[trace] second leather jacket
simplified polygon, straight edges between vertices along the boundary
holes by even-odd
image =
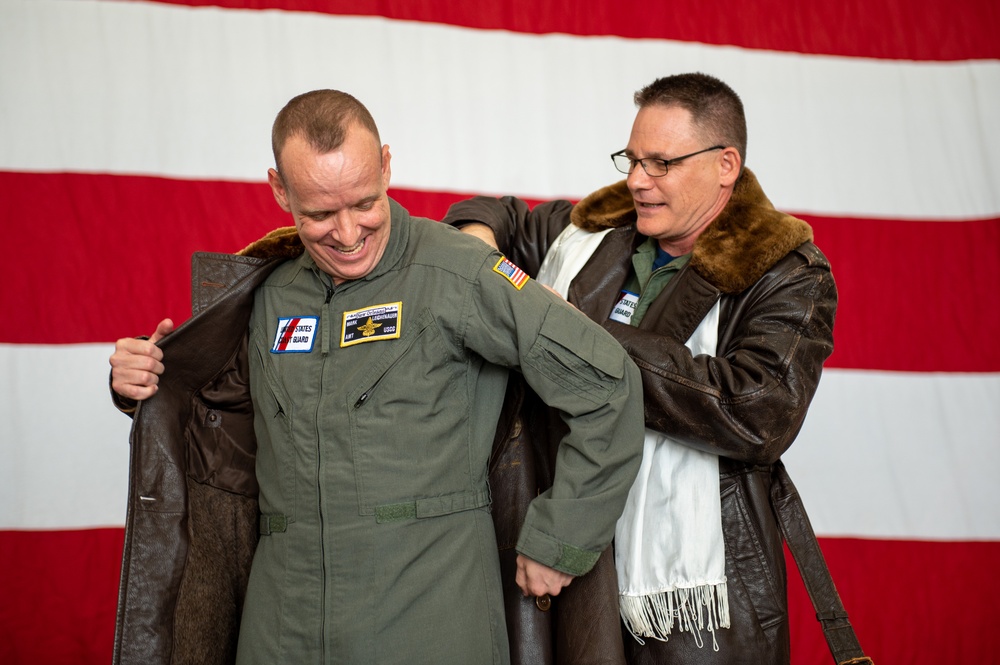
[[[643,647],[627,634],[623,640],[629,664],[737,663],[778,664],[790,661],[784,555],[772,494],[782,455],[798,434],[819,381],[823,363],[832,351],[837,292],[828,261],[812,241],[812,229],[804,222],[774,209],[750,171],[745,169],[728,204],[697,240],[690,261],[667,285],[637,328],[607,320],[630,274],[632,254],[646,238],[636,231],[634,206],[624,181],[595,192],[575,206],[567,201],[549,202],[531,210],[520,199],[479,197],[453,205],[444,221],[457,226],[470,222],[486,223],[494,231],[500,250],[531,275],[535,275],[555,237],[571,222],[588,231],[611,230],[569,287],[569,301],[606,328],[623,344],[642,372],[646,426],[692,446],[719,455],[723,527],[732,628],[716,631],[719,651],[713,651],[711,641],[699,648],[688,635],[673,636],[666,643],[648,639]],[[692,356],[683,344],[717,301],[722,308],[716,357]]]

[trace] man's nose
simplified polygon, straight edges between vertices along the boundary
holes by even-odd
[[[350,211],[346,210],[341,210],[333,218],[333,223],[329,233],[331,238],[339,245],[343,247],[349,247],[356,244],[361,235],[361,228]]]
[[[645,171],[640,163],[637,161],[626,179],[627,186],[632,191],[645,189],[650,187],[652,183],[652,178]]]

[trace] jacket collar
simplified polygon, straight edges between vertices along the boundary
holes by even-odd
[[[699,236],[692,252],[690,268],[723,293],[739,293],[758,281],[772,266],[798,246],[813,239],[812,229],[806,222],[776,210],[765,195],[752,171],[744,169],[729,201],[719,215]],[[572,209],[571,222],[585,230],[594,231],[635,225],[636,216],[632,198],[624,180],[591,193]]]
[[[276,229],[236,253],[241,256],[245,256],[267,260],[272,259],[288,259],[295,258],[302,254],[304,248],[294,226],[289,226]]]

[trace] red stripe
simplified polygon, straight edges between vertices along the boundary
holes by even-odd
[[[123,336],[150,334],[161,319],[170,316],[176,325],[190,317],[190,260],[194,251],[235,252],[279,226],[291,225],[292,219],[277,207],[267,183],[174,180],[154,177],[56,173],[47,174],[0,171],[0,219],[9,220],[8,256],[0,265],[0,343],[58,344],[108,342]],[[439,218],[462,195],[394,190],[390,193],[414,214]],[[23,326],[25,320],[36,321],[33,326]]]
[[[478,3],[443,0],[245,0],[160,0],[169,4],[250,9],[278,9],[335,14],[380,16],[395,19],[440,23],[480,29],[501,29],[534,34],[559,33],[664,39],[802,53],[897,59],[930,60],[990,59],[1000,57],[1000,5],[992,0],[821,0],[797,4],[782,0],[750,0],[735,5],[724,0],[675,0],[669,3],[596,1],[571,10],[562,2],[541,3],[530,0]]]
[[[234,252],[275,228],[292,222],[276,205],[266,183],[183,181],[148,177],[0,172],[0,212],[5,220],[20,220],[16,233],[18,251],[10,251],[1,269],[4,288],[0,290],[0,342],[45,344],[107,342],[126,335],[150,334],[164,315],[181,323],[190,313],[190,256],[194,250]],[[831,367],[903,371],[1000,372],[1000,308],[988,306],[1000,291],[1000,219],[964,222],[890,221],[807,216],[815,229],[817,243],[831,259],[840,294]],[[414,214],[438,219],[461,194],[393,190],[390,194]],[[41,268],[41,255],[52,254]]]
[[[993,306],[1000,291],[1000,219],[959,222],[915,222],[886,220],[834,218],[802,215],[814,227],[815,241],[830,260],[840,296],[835,327],[835,350],[827,365],[832,367],[897,371],[1000,372],[1000,346],[993,341],[1000,337],[1000,308]]]
[[[85,174],[0,173],[0,219],[12,220],[8,238],[18,238],[18,246],[8,245],[9,260],[1,267],[4,286],[0,291],[0,342],[27,343],[79,343],[112,341],[118,337],[152,333],[161,318],[169,316],[178,324],[190,316],[190,260],[193,251],[235,252],[274,228],[292,223],[276,205],[267,185],[224,182],[186,181],[149,177],[127,177]],[[29,328],[18,323],[41,312],[45,315]]]
[[[820,543],[833,578],[861,645],[876,664],[938,665],[944,663],[997,663],[996,646],[989,636],[993,636],[995,600],[1000,592],[1000,577],[994,569],[1000,558],[1000,542],[924,542],[821,538]],[[790,620],[792,639],[792,664],[828,664],[832,661],[812,606],[790,557],[785,556],[788,567]]]
[[[295,329],[301,318],[293,318],[288,324],[279,341],[276,347],[276,350],[283,351],[287,349],[287,345],[291,340],[294,334]]]
[[[995,662],[992,634],[992,600],[1000,596],[1000,578],[992,569],[1000,557],[1000,542],[926,542],[820,538],[820,542],[836,585],[863,647],[876,663],[907,663],[911,665]],[[93,665],[110,663],[123,536],[122,528],[79,531],[34,532],[0,531],[0,570],[7,571],[0,589],[0,662],[10,665],[64,664]],[[826,665],[831,661],[814,612],[790,558],[786,557],[789,568],[789,598],[793,662],[797,665]]]
[[[124,533],[123,529],[96,529],[79,531],[32,532],[0,531],[0,570],[4,571],[4,579],[0,587],[0,663],[7,665],[103,665],[112,661],[114,630]]]

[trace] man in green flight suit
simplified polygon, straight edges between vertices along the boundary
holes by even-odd
[[[271,133],[276,165],[267,175],[276,200],[294,218],[295,229],[279,229],[237,255],[214,258],[240,264],[259,281],[250,289],[232,289],[177,331],[164,319],[150,339],[120,339],[112,356],[112,388],[121,407],[134,410],[133,447],[144,446],[141,422],[156,401],[174,400],[167,379],[185,363],[182,349],[198,345],[221,328],[199,325],[226,301],[245,319],[246,343],[232,354],[231,376],[242,377],[252,408],[253,443],[236,447],[254,450],[261,537],[254,551],[238,633],[237,663],[508,663],[509,656],[487,468],[510,367],[517,370],[546,403],[562,412],[568,430],[559,447],[553,486],[532,501],[518,538],[517,582],[525,595],[557,595],[574,577],[588,572],[611,539],[641,457],[643,422],[639,372],[611,335],[528,277],[499,253],[452,228],[411,216],[387,196],[391,156],[365,106],[346,93],[323,89],[297,96],[279,113]],[[128,640],[145,640],[129,593],[122,592],[116,653],[129,653]],[[229,404],[239,398],[219,398],[240,380],[220,380],[221,371],[204,369],[214,361],[201,352],[190,371],[207,374],[194,383],[213,386],[212,401]],[[179,433],[194,448],[185,457],[211,461],[238,457],[199,447],[203,432]],[[196,486],[189,480],[184,496],[195,496],[229,472],[224,461]],[[239,436],[215,433],[229,421],[206,416],[213,446]],[[137,512],[159,497],[148,489],[134,492]],[[126,535],[126,556],[140,546]]]

